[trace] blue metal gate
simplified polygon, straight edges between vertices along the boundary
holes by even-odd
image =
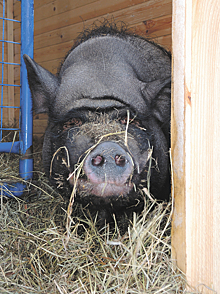
[[[25,180],[31,179],[33,170],[33,159],[31,158],[32,150],[32,132],[33,128],[32,109],[31,94],[28,85],[26,68],[23,59],[23,55],[26,54],[33,58],[33,33],[34,17],[33,0],[21,0],[21,20],[15,20],[14,17],[10,18],[7,17],[6,5],[8,0],[2,0],[2,13],[0,20],[2,27],[2,37],[0,41],[2,52],[2,56],[0,64],[1,72],[1,79],[0,83],[1,89],[0,114],[1,118],[0,127],[0,152],[6,152],[17,153],[21,155],[21,158],[19,162],[19,175]],[[18,196],[22,195],[24,189],[26,186],[23,181],[12,184],[2,182],[0,187],[4,195],[11,196]],[[7,87],[20,87],[20,105],[16,106],[5,103],[3,97],[4,90]],[[12,65],[20,68],[20,84],[18,85],[14,83],[5,83],[5,66],[9,67]],[[9,44],[13,44],[20,47],[20,63],[8,62],[5,58],[6,53],[5,48]],[[21,34],[20,42],[14,42],[14,39],[8,40],[5,32],[5,28],[11,22],[20,24],[20,36]],[[3,119],[5,111],[10,111],[10,109],[14,109],[14,111],[19,111],[19,121],[18,126],[14,127],[8,126]],[[18,141],[12,142],[2,142],[4,131],[19,131],[19,137]]]

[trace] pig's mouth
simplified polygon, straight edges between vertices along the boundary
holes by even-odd
[[[127,181],[126,183],[118,183],[111,181],[106,180],[105,182],[99,181],[100,182],[95,182],[88,180],[84,178],[79,178],[76,183],[76,187],[80,194],[85,195],[103,197],[103,198],[108,197],[126,196],[132,189],[134,185],[131,181]],[[73,176],[69,178],[69,182],[73,187],[75,182]]]

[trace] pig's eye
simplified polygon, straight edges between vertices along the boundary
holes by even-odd
[[[81,126],[82,124],[82,123],[81,119],[77,118],[73,118],[69,120],[63,124],[63,130],[65,131],[72,127],[77,126]]]
[[[132,118],[129,119],[129,124],[136,125],[134,126],[140,127],[141,125],[141,123],[138,119]],[[122,117],[120,121],[121,123],[122,124],[126,125],[127,123],[127,117],[123,117],[123,119]]]

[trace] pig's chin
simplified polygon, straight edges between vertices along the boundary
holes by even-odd
[[[115,183],[102,182],[100,183],[93,183],[84,179],[80,178],[77,181],[77,191],[81,194],[85,195],[92,196],[92,195],[105,198],[106,197],[111,197],[124,196],[128,194],[132,189],[133,188],[133,184],[131,183],[127,183],[119,185]],[[74,185],[73,179],[70,178],[69,181],[72,186]]]

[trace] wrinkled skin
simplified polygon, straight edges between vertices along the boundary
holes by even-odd
[[[121,211],[130,207],[135,207],[141,200],[143,193],[138,194],[137,190],[147,187],[147,178],[150,174],[150,192],[158,199],[167,200],[169,196],[169,155],[170,103],[170,83],[171,79],[170,56],[164,49],[144,39],[104,25],[85,35],[73,48],[68,54],[63,63],[57,76],[53,75],[26,55],[24,57],[28,73],[28,78],[36,113],[47,112],[49,118],[43,146],[43,161],[46,172],[52,184],[65,196],[70,197],[75,182],[77,190],[75,199],[85,205],[89,204],[97,210]],[[73,172],[80,163],[82,169],[77,182]]]

